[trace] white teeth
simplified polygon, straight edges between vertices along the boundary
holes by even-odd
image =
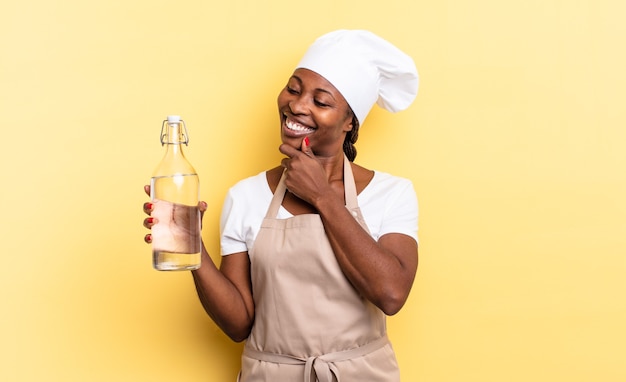
[[[301,132],[310,132],[315,130],[297,123],[287,119],[286,124],[287,128],[294,131]]]

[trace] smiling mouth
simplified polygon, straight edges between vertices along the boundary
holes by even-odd
[[[287,129],[297,133],[310,133],[316,130],[312,128],[298,123],[292,120],[287,117],[285,120],[285,125]]]

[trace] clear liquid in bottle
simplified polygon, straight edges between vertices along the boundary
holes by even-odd
[[[201,258],[201,225],[200,212],[198,207],[199,191],[199,178],[195,171],[184,155],[182,146],[187,144],[188,139],[184,123],[178,116],[169,116],[162,126],[161,142],[166,148],[166,153],[151,179],[151,197],[153,208],[151,215],[155,220],[155,224],[151,227],[153,260],[153,267],[160,271],[191,270],[199,269]]]
[[[174,203],[161,199],[153,192],[152,198],[153,210],[151,216],[155,218],[157,222],[152,228],[153,267],[158,270],[192,270],[200,268],[201,244],[200,212],[197,205],[188,205],[180,203]],[[161,177],[155,177],[151,179],[151,190],[156,190],[172,188],[183,188],[187,182],[192,190],[197,189],[197,175],[192,174]]]

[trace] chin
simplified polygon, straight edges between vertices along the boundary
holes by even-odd
[[[297,149],[300,149],[302,140],[297,138],[289,137],[287,137],[283,134],[281,134],[281,142]]]

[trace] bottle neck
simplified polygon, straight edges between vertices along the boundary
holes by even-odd
[[[166,148],[168,154],[182,154],[183,150],[183,145],[187,145],[188,139],[181,123],[167,123],[164,128],[161,138],[161,142]]]

